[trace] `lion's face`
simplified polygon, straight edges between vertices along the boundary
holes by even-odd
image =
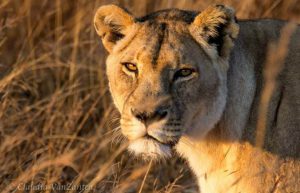
[[[118,10],[120,17],[127,19],[128,26],[122,29],[118,23],[112,21],[111,15],[109,19],[110,30],[117,28],[118,32],[109,31],[103,32],[99,30],[104,28],[102,23],[97,26],[97,21],[95,22],[97,31],[103,38],[103,43],[110,53],[107,60],[107,72],[110,89],[115,104],[121,115],[121,126],[122,132],[130,141],[129,149],[138,154],[145,154],[154,157],[167,157],[171,155],[172,149],[184,134],[194,137],[204,137],[220,118],[226,102],[226,68],[224,62],[219,62],[212,54],[213,48],[202,46],[194,36],[191,24],[181,21],[158,19],[153,19],[136,22],[120,8],[113,6],[113,8]],[[102,16],[98,10],[96,18]],[[184,14],[180,12],[176,14]]]

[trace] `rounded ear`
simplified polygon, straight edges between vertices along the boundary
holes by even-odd
[[[106,49],[110,52],[111,52],[114,46],[117,42],[118,41],[124,37],[126,32],[126,29],[134,23],[134,17],[128,13],[128,12],[121,8],[115,5],[106,5],[99,8],[98,9],[94,17],[94,25],[97,33],[102,39],[103,44]]]
[[[234,9],[230,7],[222,5],[214,5],[216,6],[211,6],[206,9],[202,12],[197,15],[192,23],[189,28],[190,32],[197,42],[201,44],[210,50],[208,54],[214,57],[219,56],[227,59],[229,57],[230,51],[233,46],[233,41],[238,35],[239,27],[236,21]]]

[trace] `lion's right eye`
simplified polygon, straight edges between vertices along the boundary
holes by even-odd
[[[137,73],[138,71],[137,65],[132,63],[129,63],[125,62],[127,63],[122,63],[122,64],[125,68],[126,70],[130,72]]]
[[[195,74],[195,70],[190,68],[185,68],[178,70],[174,75],[173,80],[176,80],[180,78],[185,78],[190,77],[194,72]]]

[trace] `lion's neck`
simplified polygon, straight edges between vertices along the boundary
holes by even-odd
[[[236,180],[234,173],[236,169],[235,167],[237,147],[233,144],[218,143],[209,141],[196,142],[187,138],[183,138],[177,146],[177,150],[183,157],[187,159],[191,168],[194,172],[198,180],[199,186],[202,192],[209,193],[213,193],[228,192],[230,187]]]
[[[177,152],[183,157],[188,160],[190,166],[197,178],[200,190],[201,193],[233,193],[240,192],[247,193],[258,192],[263,189],[266,192],[270,192],[272,189],[279,171],[278,169],[279,163],[278,157],[253,146],[249,142],[233,141],[227,141],[207,139],[199,141],[195,141],[188,137],[183,137],[176,146]],[[268,183],[262,183],[265,179],[269,179]]]

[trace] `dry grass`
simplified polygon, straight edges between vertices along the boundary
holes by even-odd
[[[62,185],[71,184],[81,190],[87,188],[86,192],[165,192],[194,192],[196,187],[189,170],[181,159],[165,161],[152,167],[146,162],[138,161],[124,151],[127,143],[118,143],[124,139],[119,135],[118,114],[114,109],[108,92],[104,64],[106,53],[93,29],[92,20],[95,9],[99,6],[112,2],[107,0],[0,0],[0,157],[0,189],[6,192],[13,190],[23,192],[25,187],[31,192],[51,192],[50,184],[60,184],[63,190],[57,192],[76,192],[76,190],[65,191]],[[177,1],[173,0],[119,0],[118,3],[126,7],[136,15],[140,16],[155,10],[174,7],[186,9],[202,9],[212,3],[223,3],[235,6],[238,18],[253,18],[268,17],[300,21],[300,2],[296,0],[279,0],[271,1],[247,0],[243,1],[233,0],[216,1],[188,0]],[[28,188],[41,187],[41,191]]]

